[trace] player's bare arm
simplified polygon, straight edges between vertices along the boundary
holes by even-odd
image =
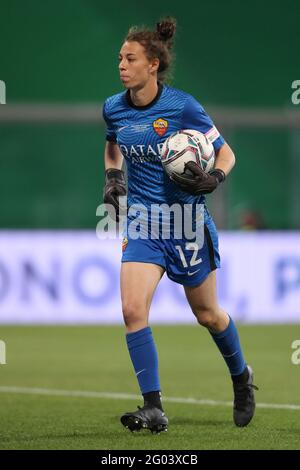
[[[219,169],[223,171],[226,176],[230,173],[235,164],[235,157],[234,153],[231,148],[226,141],[216,152],[215,167],[215,169]]]
[[[105,146],[104,157],[105,168],[106,170],[111,168],[121,170],[123,161],[123,156],[121,152],[117,143],[113,142],[107,141]]]

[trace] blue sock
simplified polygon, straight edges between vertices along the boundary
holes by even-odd
[[[159,373],[158,368],[158,358],[156,348],[150,327],[146,327],[136,332],[128,333],[126,337],[127,344],[130,355],[139,384],[140,388],[142,394],[154,391],[159,391],[160,389]]]
[[[212,338],[218,347],[227,365],[232,376],[239,375],[243,373],[246,367],[246,365],[241,348],[238,333],[233,320],[229,316],[229,323],[225,330],[219,333],[211,333]]]

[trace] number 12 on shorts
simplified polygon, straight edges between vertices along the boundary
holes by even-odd
[[[197,255],[199,250],[199,247],[197,243],[191,242],[190,243],[186,243],[185,248],[185,250],[193,250],[193,253],[189,264],[189,266],[187,261],[181,246],[179,245],[175,245],[175,248],[178,250],[183,267],[187,268],[190,266],[194,266],[197,265],[202,262],[202,258],[197,259]]]

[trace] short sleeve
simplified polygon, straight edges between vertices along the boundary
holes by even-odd
[[[102,112],[104,121],[105,121],[107,127],[106,132],[106,140],[112,142],[117,142],[117,139],[113,124],[112,125],[112,121],[109,118],[107,112],[107,102],[105,101]]]
[[[218,130],[215,126],[212,120],[208,115],[204,109],[196,99],[190,95],[186,101],[183,113],[182,121],[183,129],[193,129],[197,130],[206,135],[207,139],[213,144],[215,151],[219,149],[225,142],[224,138],[220,134]]]

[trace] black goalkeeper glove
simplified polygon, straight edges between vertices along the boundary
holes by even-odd
[[[119,222],[119,213],[120,209],[119,198],[121,196],[126,196],[126,183],[125,179],[124,172],[121,170],[110,168],[105,171],[105,185],[103,193],[103,199],[105,204],[110,204],[114,207],[116,219],[113,216],[112,218]]]
[[[175,183],[179,185],[180,189],[192,195],[197,195],[206,194],[210,193],[216,189],[219,184],[225,180],[225,173],[220,169],[216,169],[212,170],[208,173],[204,172],[199,165],[192,161],[185,164],[184,173],[181,175],[176,174],[172,174],[171,178]]]

